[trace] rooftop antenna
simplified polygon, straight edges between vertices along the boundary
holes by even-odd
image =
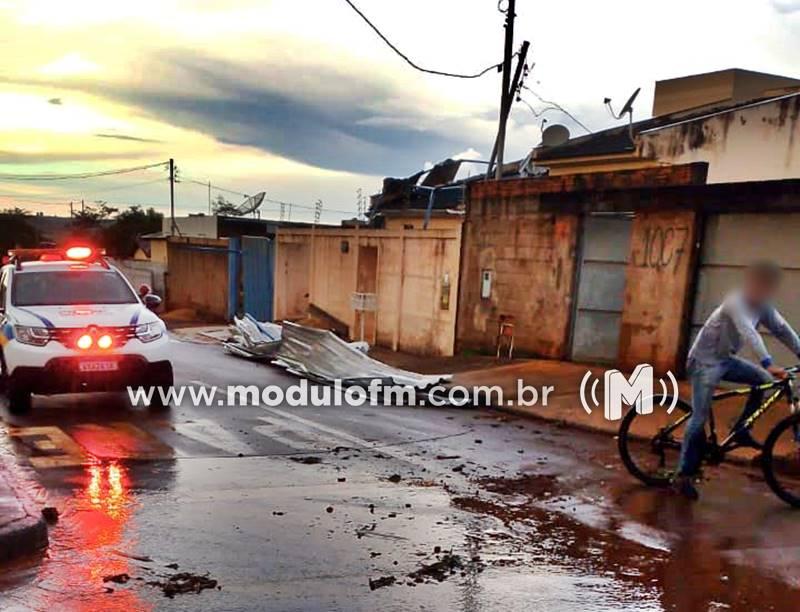
[[[628,99],[618,114],[614,112],[611,102],[611,98],[604,98],[604,104],[608,109],[611,115],[616,119],[620,119],[627,114],[629,119],[629,135],[632,141],[633,139],[633,130],[632,126],[633,120],[632,116],[633,114],[633,104],[635,100],[640,92],[641,88],[637,88]]]
[[[236,210],[237,216],[243,216],[247,214],[254,213],[257,211],[263,202],[265,197],[265,192],[260,192],[255,195],[246,198],[243,203],[238,206]]]

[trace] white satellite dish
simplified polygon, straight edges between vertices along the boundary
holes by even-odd
[[[542,133],[542,146],[548,147],[561,145],[570,139],[570,133],[567,127],[559,124],[554,124],[547,127]]]
[[[265,192],[260,192],[255,195],[246,198],[244,202],[237,207],[237,215],[241,216],[255,212],[260,207],[264,200],[265,196]]]

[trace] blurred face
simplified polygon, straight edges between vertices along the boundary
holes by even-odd
[[[752,304],[759,305],[770,301],[775,295],[780,285],[780,281],[773,278],[769,278],[754,271],[749,271],[746,275],[744,281],[744,296],[746,300]]]

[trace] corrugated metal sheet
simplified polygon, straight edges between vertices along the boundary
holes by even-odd
[[[452,375],[423,375],[393,367],[369,357],[361,351],[341,339],[331,332],[307,327],[284,321],[282,343],[273,363],[297,375],[328,383],[339,380],[344,384],[368,384],[370,380],[378,379],[387,384],[410,386],[421,391],[450,380]]]
[[[572,359],[578,361],[592,361],[613,362],[617,359],[625,285],[625,271],[629,255],[632,224],[632,216],[621,216],[601,215],[587,217],[584,222],[577,298],[572,339]]]
[[[800,325],[800,253],[794,240],[794,236],[800,236],[800,214],[796,213],[773,214],[732,214],[712,215],[707,218],[703,243],[695,302],[692,314],[691,340],[693,340],[703,323],[729,292],[739,285],[746,266],[760,259],[770,259],[783,266],[784,276],[780,293],[775,301],[777,307],[791,325],[797,329]],[[768,333],[763,334],[767,345],[777,362],[788,365],[796,363],[797,357],[793,355]],[[742,355],[755,360],[754,355],[747,348]]]

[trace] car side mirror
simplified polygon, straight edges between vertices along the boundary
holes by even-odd
[[[154,311],[161,305],[162,299],[158,296],[154,294],[146,294],[143,299],[144,304],[149,310]]]

